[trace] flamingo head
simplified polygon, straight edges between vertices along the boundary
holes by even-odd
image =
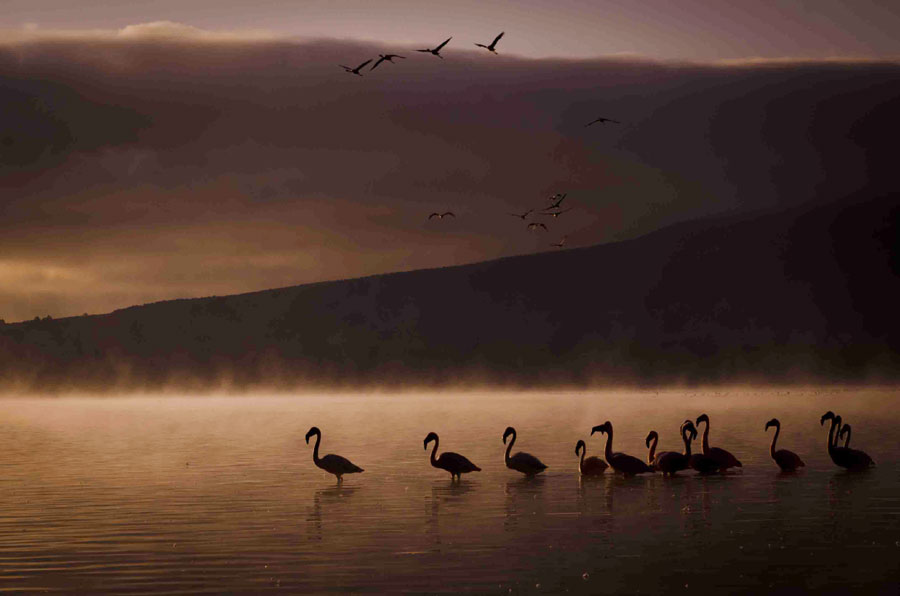
[[[428,443],[432,441],[436,441],[438,440],[438,436],[435,432],[430,432],[426,437],[424,440],[424,449],[427,450]]]
[[[579,451],[581,450],[585,450],[586,449],[586,445],[584,441],[583,440],[579,440],[576,444],[575,451],[576,456],[579,455]]]
[[[654,438],[658,440],[658,433],[655,431],[650,431],[647,437],[645,442],[647,447],[649,448],[651,442]]]
[[[842,423],[842,418],[839,414],[834,417],[834,424],[839,428],[841,427]]]
[[[311,436],[317,435],[321,435],[321,431],[316,427],[314,426],[309,429],[305,436],[306,443],[308,444]]]
[[[709,425],[709,419],[708,415],[704,413],[699,416],[698,417],[695,422],[697,426],[701,424],[701,422],[705,422]]]
[[[611,427],[611,421],[607,421],[602,424],[597,426],[594,426],[591,431],[591,435],[597,432],[605,433],[610,431]]]
[[[698,433],[694,424],[691,420],[685,420],[681,427],[682,436],[686,430],[690,432],[690,440],[696,440]]]
[[[831,419],[835,419],[835,415],[832,411],[828,411],[824,414],[823,414],[820,420],[820,425],[824,425],[825,421]]]
[[[514,439],[516,434],[516,430],[512,427],[511,426],[506,428],[503,434],[503,443],[506,444],[507,439],[509,435],[513,435]]]
[[[765,430],[767,431],[769,427],[775,426],[776,428],[780,428],[780,423],[778,419],[774,418],[767,422],[765,426]]]

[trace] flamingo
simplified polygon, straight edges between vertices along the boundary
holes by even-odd
[[[571,210],[574,208],[568,208],[568,209],[551,212],[541,212],[540,215],[544,215],[553,217],[554,218],[558,218],[561,214]]]
[[[844,441],[844,447],[849,449],[850,438],[851,440],[852,429],[850,424],[844,424],[841,428],[837,435],[836,443],[839,443],[840,438],[846,434],[847,435]]]
[[[596,123],[600,123],[602,124],[607,122],[614,123],[621,123],[618,121],[603,117],[600,117],[585,125],[585,127],[588,127]]]
[[[539,223],[531,222],[533,223],[528,224],[527,228],[528,230],[532,230],[543,229],[544,231],[548,231],[548,229],[546,225],[542,223],[537,222]]]
[[[605,458],[608,464],[617,472],[622,473],[625,477],[643,473],[652,472],[651,468],[638,458],[622,453],[612,451],[613,429],[610,421],[606,421],[601,425],[596,426],[592,428],[591,435],[596,432],[607,433],[607,441],[605,449]]]
[[[431,213],[428,217],[428,221],[436,217],[439,220],[444,218],[445,217],[454,217],[455,219],[455,214],[452,212],[447,211],[449,212],[439,213],[435,212]]]
[[[434,441],[434,446],[430,458],[430,462],[433,467],[442,469],[448,471],[451,475],[451,482],[455,477],[456,481],[461,479],[461,474],[477,471],[481,471],[481,469],[465,457],[457,453],[451,452],[443,452],[439,458],[434,457],[439,446],[439,438],[436,433],[430,432],[424,440],[424,447],[427,451],[428,442]]]
[[[321,438],[321,430],[314,426],[309,429],[305,437],[307,445],[311,436],[316,435],[316,440],[313,455],[313,460],[316,466],[336,476],[338,483],[342,483],[342,476],[345,474],[360,473],[364,471],[344,457],[332,454],[328,454],[320,459],[318,454]]]
[[[829,411],[821,417],[820,424],[824,424],[826,420],[831,419],[831,424],[828,439],[828,451],[831,458],[834,463],[843,468],[856,471],[866,469],[876,464],[869,455],[862,451],[853,449],[846,447],[839,447],[835,445],[835,429],[841,425],[841,416],[835,416],[833,412]]]
[[[476,46],[484,48],[495,54],[496,54],[495,47],[498,41],[503,37],[505,32],[502,32],[496,36],[492,42],[488,45],[481,44],[479,43],[475,43]]]
[[[575,451],[577,457],[580,450],[579,471],[583,476],[598,476],[603,474],[609,465],[599,457],[593,456],[585,458],[586,445],[583,440],[579,440],[576,444]]]
[[[696,420],[698,427],[702,421],[706,423],[702,439],[702,451],[704,456],[710,458],[718,463],[719,470],[723,471],[731,467],[742,467],[742,463],[727,450],[716,447],[709,447],[708,434],[709,436],[709,419],[708,415],[704,413],[699,416]]]
[[[374,70],[378,65],[385,61],[387,61],[393,64],[393,59],[398,58],[405,59],[405,57],[400,55],[394,54],[379,54],[379,58],[376,62],[371,68],[370,70]]]
[[[798,468],[806,465],[797,454],[791,451],[783,449],[779,450],[775,449],[776,443],[780,433],[780,421],[774,418],[766,423],[765,430],[767,431],[769,427],[774,426],[776,429],[770,448],[770,454],[772,458],[782,471],[789,472],[794,471]]]
[[[442,59],[443,59],[439,52],[452,38],[452,36],[446,40],[434,49],[425,49],[415,50],[419,52],[430,53]]]
[[[536,209],[530,209],[521,214],[513,213],[508,213],[509,215],[522,219],[523,221],[527,218],[529,214],[533,212]]]
[[[559,242],[551,244],[550,246],[558,248],[562,248],[564,245],[568,236],[564,235]]]
[[[656,455],[654,462],[655,469],[662,472],[664,476],[668,475],[673,476],[679,471],[690,468],[691,458],[691,441],[696,438],[697,432],[693,422],[687,420],[680,426],[680,431],[684,445],[684,452],[682,453],[671,451],[662,452]]]
[[[351,68],[347,66],[343,65],[338,65],[345,70],[345,72],[351,73],[362,77],[360,70],[373,60],[369,59],[361,64],[355,68]]]
[[[512,436],[507,448],[505,456],[505,463],[508,468],[515,470],[529,476],[533,476],[542,472],[548,467],[537,458],[530,454],[523,452],[518,452],[510,457],[510,452],[516,439],[516,430],[511,426],[506,428],[503,434],[503,441],[506,445],[507,437]]]

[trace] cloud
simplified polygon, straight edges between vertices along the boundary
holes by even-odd
[[[228,293],[411,268],[446,265],[543,250],[564,234],[573,247],[632,237],[670,223],[731,210],[754,210],[898,189],[897,175],[889,157],[900,94],[900,65],[884,62],[789,62],[739,65],[668,63],[621,56],[594,60],[534,60],[449,49],[445,60],[401,50],[409,58],[354,78],[336,66],[386,51],[378,44],[332,40],[299,41],[207,32],[174,23],[153,23],[66,38],[31,31],[32,38],[0,44],[0,112],[0,266],[0,316],[8,320],[99,311],[160,298]],[[530,234],[509,213],[539,206],[554,192],[568,192],[573,211],[553,221],[547,237]],[[41,284],[21,274],[23,262],[37,271],[66,271],[90,284],[59,276]],[[428,212],[449,209],[460,215],[455,222],[426,222]],[[611,116],[624,124],[583,127],[599,115]]]

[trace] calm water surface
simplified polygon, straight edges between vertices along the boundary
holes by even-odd
[[[807,390],[431,394],[216,398],[0,399],[0,590],[137,593],[306,592],[394,592],[581,593],[687,591],[751,592],[787,590],[897,594],[900,587],[900,494],[899,390]],[[644,438],[651,428],[660,432],[660,449],[679,449],[678,424],[703,412],[711,415],[711,444],[728,448],[744,462],[744,471],[721,477],[695,476],[579,479],[574,444],[586,439],[589,453],[602,454],[604,438],[589,436],[591,426],[612,420],[616,449],[645,458]],[[827,429],[819,426],[819,416],[831,408],[854,426],[853,444],[876,459],[877,469],[852,475],[833,467],[825,451]],[[461,452],[484,469],[455,486],[447,473],[431,468],[422,441],[429,430],[440,433],[441,449]],[[342,454],[367,470],[337,486],[333,477],[314,467],[303,435],[312,424],[323,429],[322,453]],[[508,424],[518,428],[516,448],[535,454],[551,467],[544,475],[529,480],[504,467],[501,434]],[[782,475],[769,457],[764,423],[775,415],[783,422],[780,446],[800,453],[808,467],[797,475]]]

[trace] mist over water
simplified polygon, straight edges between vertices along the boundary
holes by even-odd
[[[128,593],[153,592],[383,592],[594,593],[710,590],[747,593],[782,589],[895,593],[900,585],[900,454],[896,389],[856,390],[817,388],[515,393],[492,392],[219,397],[0,399],[0,590],[39,589]],[[615,450],[646,458],[644,439],[651,428],[660,432],[660,450],[680,450],[679,424],[704,412],[711,418],[710,443],[730,450],[745,464],[742,471],[722,477],[697,477],[690,471],[672,479],[653,477],[579,479],[574,447],[578,438],[587,441],[589,455],[602,455],[605,438],[589,436],[592,425],[613,421]],[[819,425],[820,415],[832,409],[853,425],[853,446],[872,455],[878,467],[864,474],[849,474],[833,466],[825,451],[827,428]],[[461,452],[483,469],[454,486],[446,472],[432,468],[422,442],[429,430],[440,434],[440,450]],[[343,455],[366,470],[337,486],[333,477],[315,467],[303,434],[314,424],[323,430],[321,452]],[[519,431],[515,449],[535,454],[550,466],[546,473],[530,480],[504,467],[502,433],[509,424]],[[782,475],[769,457],[765,422],[774,416],[782,421],[779,447],[796,451],[808,466],[796,475]]]

